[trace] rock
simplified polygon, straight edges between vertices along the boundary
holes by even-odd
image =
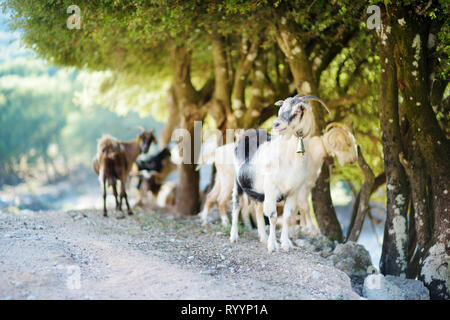
[[[295,244],[299,247],[309,251],[314,251],[315,249],[313,245],[307,240],[303,239],[297,239],[296,241],[295,239]]]
[[[405,300],[430,300],[429,291],[424,285],[420,280],[407,279],[390,275],[384,276],[387,281],[391,282],[397,286],[402,289],[402,290],[405,295]]]
[[[201,274],[212,275],[216,275],[217,273],[217,271],[213,269],[209,269],[209,270],[202,271],[200,272]]]
[[[364,281],[363,292],[364,297],[370,300],[429,300],[429,292],[422,282],[417,280],[407,279],[390,275],[384,276],[381,274],[373,274],[366,277]]]
[[[311,240],[311,244],[315,247],[316,251],[322,251],[329,252],[333,251],[334,247],[334,245],[333,241],[332,241],[325,236],[321,234],[318,235],[314,236],[313,236]]]
[[[348,275],[351,276],[355,275],[360,276],[366,276],[368,267],[372,265],[371,259],[369,254],[367,250],[361,245],[354,242],[348,242],[343,244],[338,244],[330,257],[335,267],[343,271]]]

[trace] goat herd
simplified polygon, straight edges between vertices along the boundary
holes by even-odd
[[[236,142],[223,145],[203,156],[202,164],[214,162],[216,169],[215,184],[206,197],[203,209],[200,214],[203,225],[207,224],[209,211],[214,203],[218,203],[222,224],[228,226],[227,203],[232,197],[232,215],[230,241],[235,242],[238,238],[238,222],[241,211],[245,226],[251,228],[250,215],[255,218],[260,241],[266,243],[269,253],[278,248],[275,231],[279,211],[281,215],[281,248],[287,251],[293,246],[289,238],[289,226],[298,224],[305,232],[318,232],[311,219],[308,197],[319,175],[323,163],[328,156],[336,157],[340,165],[357,161],[358,153],[355,139],[349,128],[340,123],[329,123],[322,136],[312,136],[315,129],[315,123],[313,111],[309,101],[318,101],[329,111],[324,102],[319,98],[311,95],[303,96],[296,95],[274,103],[280,108],[273,125],[273,137],[264,130],[247,130],[237,138]],[[125,187],[135,162],[140,173],[139,185],[141,202],[149,190],[156,196],[164,187],[164,178],[177,167],[170,159],[170,151],[166,148],[153,157],[145,161],[135,161],[139,155],[147,152],[152,142],[157,143],[153,131],[149,132],[142,128],[142,132],[131,142],[121,142],[108,135],[103,135],[98,144],[97,153],[93,161],[93,168],[98,175],[103,190],[104,216],[107,216],[106,201],[106,182],[112,187],[116,203],[116,209],[122,210],[122,200],[125,199],[129,216],[133,214],[130,207]],[[120,197],[117,192],[117,179],[121,182]],[[269,234],[267,237],[265,215],[269,221]],[[173,182],[168,191],[175,191]],[[169,204],[174,202],[173,195]]]

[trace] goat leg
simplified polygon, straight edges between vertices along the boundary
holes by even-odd
[[[223,226],[228,226],[229,224],[229,220],[226,212],[227,204],[226,202],[223,202],[219,203],[219,210],[221,218],[221,222]]]
[[[121,192],[120,192],[118,208],[121,213],[117,218],[118,219],[124,219],[125,217],[122,212],[122,200],[124,196],[123,193],[123,183],[121,183]]]
[[[128,198],[126,193],[125,191],[124,198],[125,196],[125,200],[127,207],[128,215],[133,215],[133,212],[130,208],[129,201],[128,203]]]
[[[289,223],[290,217],[292,213],[296,207],[296,198],[292,196],[290,196],[286,199],[282,218],[283,218],[281,236],[281,246],[283,250],[288,251],[289,251],[289,249],[293,248],[293,244],[289,238]]]
[[[239,186],[237,180],[234,184],[232,196],[233,200],[232,219],[232,224],[230,232],[230,241],[231,243],[236,242],[239,236],[238,233],[238,222],[239,214],[241,207],[241,202],[240,202],[243,191],[241,187]]]
[[[250,220],[250,205],[248,197],[244,196],[242,198],[243,205],[242,203],[242,217],[244,224],[244,225],[248,232],[252,230],[252,228]]]
[[[103,216],[106,217],[107,217],[106,200],[106,180],[104,177],[103,181],[102,186],[103,184],[103,202],[104,206],[103,211]]]
[[[115,182],[112,187],[113,189],[113,193],[115,198],[116,206],[116,210],[120,209],[119,208],[119,202],[118,197],[117,186]]]
[[[263,204],[263,211],[265,216],[269,218],[270,228],[267,244],[268,251],[271,252],[278,249],[279,247],[276,237],[276,232],[275,227],[276,229],[277,215],[277,201],[276,201],[279,196],[280,192],[271,186],[269,181],[265,181],[264,188],[266,190],[264,199]]]
[[[133,213],[131,209],[130,208],[126,191],[126,181],[121,180],[121,201],[124,197],[127,208],[128,215],[133,215]]]
[[[199,215],[203,226],[207,225],[208,217],[208,215],[209,211],[213,204],[213,201],[216,201],[212,199],[213,197],[211,191],[207,196],[202,210]]]
[[[260,241],[261,242],[266,244],[267,242],[267,235],[265,227],[265,222],[264,218],[263,211],[262,203],[258,203],[256,206],[256,216],[258,232],[259,237]]]

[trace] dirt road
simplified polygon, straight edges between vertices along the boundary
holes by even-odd
[[[280,251],[268,255],[265,245],[258,242],[256,233],[245,232],[236,244],[229,244],[227,231],[217,224],[205,228],[201,227],[197,219],[176,219],[153,212],[139,212],[134,217],[118,220],[113,212],[109,218],[103,218],[99,211],[51,211],[39,212],[23,211],[18,213],[0,212],[0,299],[361,299],[352,289],[349,277],[318,254],[297,248],[288,253]]]

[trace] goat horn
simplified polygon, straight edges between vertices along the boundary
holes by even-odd
[[[322,105],[328,112],[331,117],[332,113],[331,112],[323,100],[313,95],[307,95],[303,96],[297,95],[295,97],[299,98],[301,100],[307,100],[305,101],[311,100],[316,101],[322,104]]]
[[[353,139],[354,139],[353,135],[350,129],[345,125],[341,123],[337,122],[333,122],[329,124],[328,124],[325,130],[325,133],[327,133],[333,128],[339,128],[342,130],[343,130],[349,134],[346,134],[345,136],[345,140],[347,145],[350,146],[352,145],[352,141],[349,135],[353,137]]]

